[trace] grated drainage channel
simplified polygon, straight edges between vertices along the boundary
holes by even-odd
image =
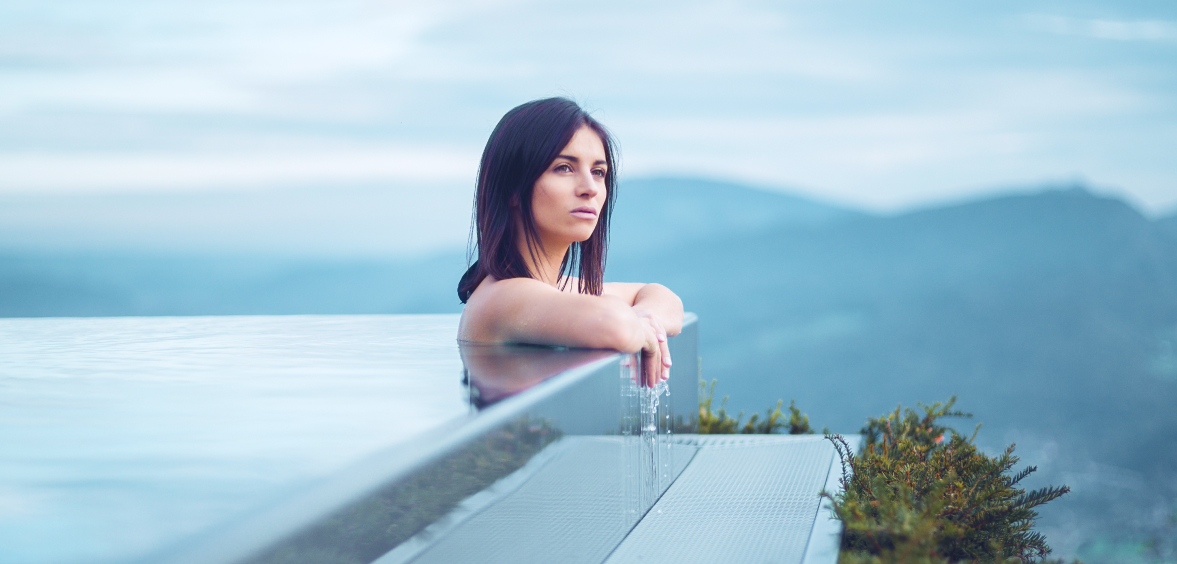
[[[832,525],[818,495],[823,488],[833,491],[837,486],[837,456],[830,442],[819,436],[681,436],[676,440],[699,448],[686,469],[605,561],[610,564],[637,562],[698,563],[734,562],[751,563],[836,562],[838,526]]]
[[[377,560],[373,564],[444,564],[467,561],[475,554],[478,562],[509,562],[516,564],[563,562],[600,563],[609,555],[634,524],[625,513],[626,441],[621,437],[599,436],[577,436],[561,439],[508,479],[465,501],[459,509]],[[674,444],[676,475],[690,461],[695,449],[687,444]]]

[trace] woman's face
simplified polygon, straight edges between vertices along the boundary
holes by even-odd
[[[587,240],[593,233],[606,198],[605,178],[607,169],[606,153],[600,137],[589,127],[583,125],[535,183],[532,198],[532,211],[541,239],[546,248],[550,245],[564,245]]]

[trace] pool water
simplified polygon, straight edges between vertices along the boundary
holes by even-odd
[[[456,420],[473,417],[456,340],[457,315],[412,316],[289,316],[0,319],[0,562],[87,563],[134,561],[233,516],[249,514],[398,442]]]

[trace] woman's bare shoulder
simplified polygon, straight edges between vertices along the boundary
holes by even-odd
[[[506,342],[501,330],[506,315],[517,309],[520,302],[531,300],[546,293],[555,292],[554,288],[530,278],[513,278],[498,280],[488,276],[477,286],[468,299],[462,314],[459,329],[459,339],[464,341],[479,342]]]

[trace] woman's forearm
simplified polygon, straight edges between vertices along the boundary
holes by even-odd
[[[647,311],[653,314],[661,323],[667,334],[673,336],[681,332],[683,320],[683,305],[678,296],[665,287],[659,284],[645,284],[638,290],[633,302],[633,308]]]

